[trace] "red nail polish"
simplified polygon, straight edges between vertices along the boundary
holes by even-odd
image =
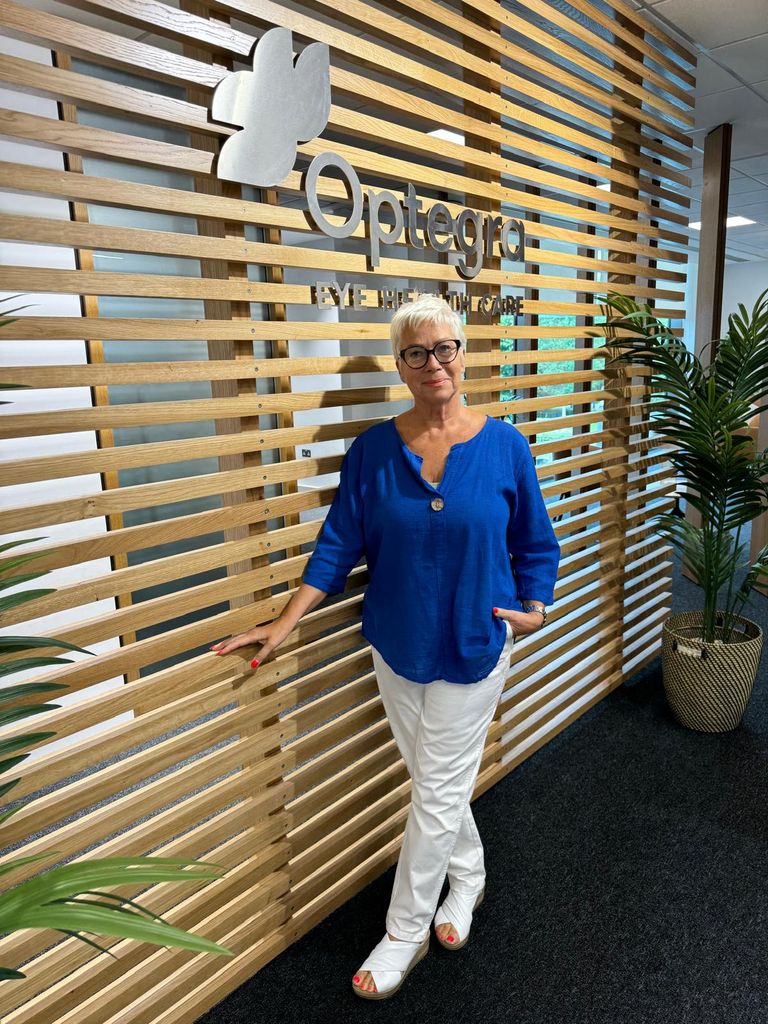
[[[452,936],[448,936],[448,940],[449,942],[453,942],[454,941],[454,937]]]
[[[254,668],[258,667],[260,663],[259,660],[254,659],[251,663],[251,667]]]
[[[497,608],[492,608],[493,614],[498,614],[499,609]]]
[[[360,982],[360,978],[359,976],[355,976],[353,980],[355,983],[359,983]]]

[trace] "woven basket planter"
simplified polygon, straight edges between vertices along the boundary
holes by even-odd
[[[701,640],[703,612],[671,615],[664,624],[662,638],[662,662],[665,693],[674,717],[686,727],[703,732],[722,732],[734,729],[739,725],[751,695],[762,650],[763,634],[758,625],[740,616],[734,618],[734,628],[729,643],[722,642],[723,629],[716,627],[716,638],[712,643]],[[723,623],[724,615],[717,612],[718,627]]]

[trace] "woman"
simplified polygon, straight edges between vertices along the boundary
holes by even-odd
[[[387,917],[387,933],[353,978],[353,990],[362,998],[381,999],[393,995],[428,948],[430,922],[434,916],[438,942],[453,951],[467,942],[473,911],[483,897],[485,877],[482,845],[469,806],[488,729],[505,682],[514,638],[535,632],[544,625],[557,574],[559,549],[541,494],[528,444],[514,426],[485,416],[464,405],[459,387],[465,367],[465,337],[460,317],[442,299],[426,294],[394,314],[390,333],[398,372],[413,396],[413,408],[360,434],[344,457],[339,487],[300,586],[278,619],[213,646],[220,656],[245,645],[260,644],[255,668],[327,594],[340,592],[351,569],[364,553],[371,575],[363,606],[362,634],[369,640],[382,701],[396,741],[412,779],[412,799]],[[445,874],[451,884],[448,897],[434,915]]]

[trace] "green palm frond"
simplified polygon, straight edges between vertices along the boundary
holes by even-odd
[[[0,876],[9,873],[26,864],[36,862],[47,858],[52,855],[46,852],[38,854],[25,856],[16,858],[0,866]]]
[[[26,591],[16,594],[0,597],[0,613],[7,611],[34,600],[55,592],[54,588],[41,588],[41,589]],[[25,577],[16,577],[15,582],[26,582]],[[34,574],[35,577],[39,574]]]
[[[87,654],[91,652],[68,642],[54,638],[0,635],[0,653],[31,650],[41,647],[51,647],[74,651]]]
[[[0,314],[0,327],[6,326],[14,322],[17,318],[12,315],[30,307],[34,304],[25,304],[10,308],[3,308]],[[23,294],[19,294],[11,295],[2,300],[2,303],[10,302],[23,297]],[[4,389],[6,385],[0,385]]]
[[[758,406],[768,397],[768,375],[765,370],[768,365],[768,289],[759,296],[750,315],[744,305],[739,305],[738,312],[729,316],[727,336],[719,344],[715,360],[716,374],[723,387],[729,389],[735,397]]]
[[[33,552],[0,561],[0,591],[13,587],[20,586],[47,575],[45,571],[18,573],[14,572],[20,567],[42,556],[43,552]],[[24,591],[0,598],[0,613],[11,609],[38,598],[54,592],[51,588]],[[33,538],[28,540],[8,542],[0,544],[0,552],[5,551],[41,538]],[[4,638],[0,637],[0,645]]]
[[[25,699],[27,697],[40,695],[44,693],[50,693],[67,689],[66,685],[52,682],[43,682],[41,683],[27,683],[4,687],[0,691],[0,705]],[[60,659],[41,659],[47,664],[59,663]],[[51,708],[58,705],[50,705]]]
[[[24,309],[29,308],[31,304],[27,304],[3,310],[0,313],[0,329],[15,322],[17,318],[12,315]],[[26,384],[12,384],[0,382],[0,390],[14,390],[26,388]],[[21,297],[21,295],[13,295],[1,300],[0,305],[5,302],[9,302]],[[6,405],[11,403],[4,401],[0,401],[0,405]],[[19,541],[13,543],[26,543],[26,541]],[[0,546],[1,551],[3,546]]]
[[[737,593],[738,600],[742,606],[748,599],[752,590],[758,581],[768,586],[768,545],[765,545],[758,554],[756,560],[750,568]]]
[[[606,366],[648,368],[647,382],[651,395],[650,417],[661,440],[672,444],[668,459],[686,484],[686,501],[702,515],[702,527],[697,529],[675,517],[660,517],[659,526],[683,558],[686,565],[703,588],[705,601],[704,636],[713,639],[719,591],[726,586],[725,616],[731,616],[737,604],[743,604],[758,578],[766,571],[759,558],[748,570],[743,586],[734,594],[733,577],[745,564],[746,546],[740,542],[740,530],[768,509],[768,452],[756,452],[748,423],[755,414],[768,407],[768,289],[759,296],[751,312],[741,305],[729,318],[725,336],[712,344],[712,357],[708,365],[654,315],[652,309],[627,296],[609,295],[605,300],[606,324],[592,332],[605,338],[611,357]]]
[[[144,858],[113,858],[75,863],[55,868],[20,884],[0,896],[0,934],[27,928],[42,928],[62,931],[88,942],[80,933],[87,932],[134,939],[148,943],[232,956],[231,951],[214,942],[170,925],[160,916],[127,898],[93,890],[94,885],[142,885],[170,881],[206,881],[221,877],[223,870],[220,866],[178,859],[148,857]],[[96,899],[79,899],[84,894]]]

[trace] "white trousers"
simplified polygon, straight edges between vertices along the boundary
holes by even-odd
[[[386,921],[387,931],[396,938],[422,942],[429,930],[446,873],[452,890],[469,895],[478,893],[485,884],[484,850],[469,806],[488,731],[508,674],[514,636],[507,622],[507,640],[497,663],[490,675],[472,684],[456,684],[439,679],[423,685],[396,674],[374,648],[373,658],[380,694],[393,734],[412,780],[412,798]]]

